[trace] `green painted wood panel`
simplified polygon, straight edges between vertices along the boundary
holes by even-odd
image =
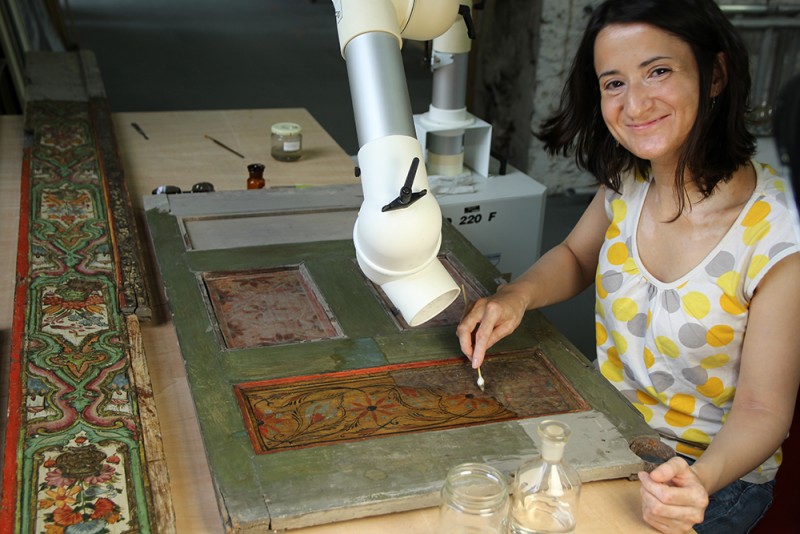
[[[356,265],[351,240],[298,243],[203,251],[187,250],[182,218],[216,214],[215,205],[224,214],[258,213],[266,209],[260,197],[221,193],[198,195],[196,206],[187,195],[145,198],[147,223],[183,355],[213,477],[226,520],[236,532],[258,531],[266,526],[281,529],[434,504],[447,468],[464,461],[484,461],[511,471],[521,459],[536,453],[535,421],[515,421],[387,437],[266,454],[255,454],[232,387],[239,383],[461,357],[454,326],[401,330],[366,282]],[[303,264],[343,331],[345,338],[234,350],[226,349],[202,282],[203,273],[250,271]],[[627,443],[637,437],[654,435],[635,411],[540,313],[529,312],[517,332],[497,345],[495,352],[539,349],[565,375],[593,409],[567,416],[586,437],[589,453],[577,456],[574,461],[592,477],[626,476],[639,470],[641,462],[627,450]],[[500,278],[494,267],[455,228],[444,224],[442,252],[489,293],[494,291]],[[316,188],[308,199],[301,190],[281,196],[269,209],[291,211],[294,202],[308,209],[318,205],[358,206],[361,191],[356,188],[336,188],[329,199]],[[599,428],[609,434],[598,443],[591,443]]]

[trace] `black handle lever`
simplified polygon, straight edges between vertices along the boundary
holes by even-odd
[[[469,6],[460,3],[458,12],[463,18],[467,28],[467,33],[469,38],[474,40],[476,38],[476,34],[473,20],[471,16],[471,11]]]
[[[415,157],[413,159],[404,184],[400,191],[399,196],[390,203],[382,207],[382,212],[405,208],[409,206],[427,194],[426,188],[418,192],[412,192],[411,188],[419,165],[419,158]]]

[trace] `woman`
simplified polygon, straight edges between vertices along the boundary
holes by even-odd
[[[539,134],[550,154],[575,152],[576,162],[599,179],[600,189],[570,235],[513,282],[501,287],[494,296],[477,301],[456,329],[464,354],[479,368],[489,347],[518,327],[524,312],[569,298],[596,282],[597,365],[603,375],[639,409],[645,419],[679,455],[649,473],[640,473],[643,515],[648,523],[665,533],[684,533],[694,525],[697,532],[747,532],[770,504],[773,481],[780,459],[780,446],[789,428],[800,376],[800,337],[794,334],[800,312],[800,248],[794,222],[786,205],[785,184],[769,167],[752,161],[754,138],[746,131],[744,118],[750,83],[746,49],[713,0],[607,0],[594,11],[580,45],[558,110]]]

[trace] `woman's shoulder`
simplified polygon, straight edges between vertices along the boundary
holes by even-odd
[[[620,175],[620,184],[619,191],[615,191],[607,186],[605,194],[607,203],[620,198],[627,200],[633,199],[645,193],[649,184],[649,178],[643,175],[637,170],[631,170],[625,172]]]
[[[771,212],[774,217],[786,217],[788,223],[792,223],[797,224],[795,212],[793,208],[794,202],[792,195],[792,191],[789,179],[780,175],[771,165],[753,160],[752,163],[756,172],[756,186],[753,195],[757,202],[767,202],[771,207]]]

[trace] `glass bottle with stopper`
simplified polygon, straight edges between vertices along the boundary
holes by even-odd
[[[266,183],[264,176],[265,165],[260,163],[254,163],[247,166],[248,173],[247,184],[247,189],[260,189],[264,188]]]
[[[578,510],[577,508],[581,484],[576,470],[568,463],[563,460],[565,446],[571,432],[567,424],[555,420],[545,420],[539,423],[537,430],[541,440],[541,455],[519,466],[511,489],[512,497],[509,530],[510,534],[566,534],[574,532]]]

